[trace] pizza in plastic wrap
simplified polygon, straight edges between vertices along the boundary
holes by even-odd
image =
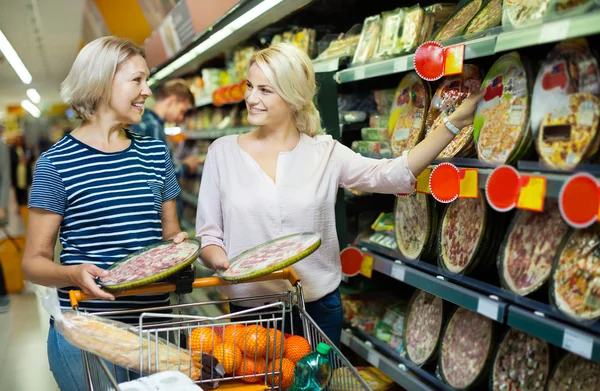
[[[500,272],[504,287],[519,295],[526,295],[540,288],[550,277],[552,266],[560,245],[568,231],[568,227],[562,218],[557,203],[548,201],[544,213],[525,211],[518,211],[516,214],[506,237],[506,241],[500,254]]]
[[[442,331],[443,323],[443,303],[442,299],[423,291],[418,291],[412,301],[408,313],[405,331],[405,348],[409,359],[417,365],[423,365],[435,355]]]
[[[556,368],[548,383],[547,391],[571,391],[575,390],[596,391],[600,391],[600,365],[590,360],[587,360],[575,354],[567,354],[559,363]]]
[[[535,391],[544,391],[550,372],[550,353],[548,344],[540,339],[515,329],[510,329],[506,334],[501,342],[495,357],[492,372],[492,391],[522,390]]]
[[[453,315],[447,325],[441,344],[440,368],[445,382],[452,387],[458,389],[464,389],[472,386],[485,375],[487,362],[491,356],[493,349],[493,320],[463,308],[459,308]]]
[[[408,259],[414,260],[419,258],[425,249],[431,233],[432,225],[427,194],[415,193],[409,196],[399,197],[396,198],[395,212],[395,231],[399,252]]]
[[[502,20],[503,4],[503,0],[490,0],[485,4],[484,4],[480,10],[467,26],[464,33],[466,35],[476,34],[500,25]]]
[[[600,318],[600,225],[596,224],[588,228],[574,231],[559,254],[553,273],[553,295],[554,301],[559,310],[572,317],[579,320],[594,320]]]
[[[478,12],[482,4],[482,0],[471,0],[456,12],[435,35],[433,41],[442,42],[453,38],[460,35],[472,19]]]
[[[523,27],[535,24],[541,23],[544,17],[550,8],[551,0],[504,0],[504,15],[506,22],[515,27]]]

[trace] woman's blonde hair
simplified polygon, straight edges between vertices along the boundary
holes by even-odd
[[[298,130],[312,137],[322,133],[320,115],[313,102],[316,91],[316,82],[312,63],[307,54],[295,47],[287,44],[274,44],[268,48],[255,52],[250,60],[249,65],[256,64],[263,72],[273,88],[292,108]]]
[[[143,49],[129,40],[111,36],[106,36],[95,40],[89,43],[79,52],[68,75],[61,85],[60,95],[62,100],[72,107],[78,119],[89,120],[96,108],[97,103],[103,98],[107,103],[110,99],[112,83],[118,66],[133,56],[138,55],[145,58],[145,53]]]

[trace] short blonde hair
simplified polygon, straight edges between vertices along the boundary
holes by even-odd
[[[129,40],[111,36],[106,36],[95,40],[87,44],[78,54],[68,75],[61,85],[60,97],[66,103],[70,105],[76,114],[77,119],[89,120],[96,108],[97,104],[101,98],[108,102],[110,98],[112,83],[118,66],[130,58],[137,55],[145,57],[145,53],[143,49]]]
[[[291,45],[278,43],[254,53],[250,60],[249,65],[256,64],[263,72],[273,88],[284,100],[290,104],[295,118],[298,130],[312,137],[322,133],[320,115],[313,102],[317,87],[312,62],[306,53]]]

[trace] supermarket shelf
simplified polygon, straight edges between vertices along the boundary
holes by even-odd
[[[424,382],[407,370],[405,365],[391,360],[373,349],[372,344],[368,344],[352,334],[348,330],[343,330],[341,340],[342,344],[346,346],[370,363],[373,366],[379,369],[401,386],[410,391],[417,391],[428,390],[432,391],[436,389]]]
[[[182,189],[180,195],[181,199],[186,203],[192,206],[197,207],[198,199],[195,195],[189,192]]]
[[[471,290],[447,280],[447,278],[441,275],[431,275],[423,271],[418,270],[405,262],[388,258],[368,249],[367,247],[357,247],[364,253],[370,254],[373,258],[373,270],[374,270],[419,289],[423,290],[462,307],[481,314],[494,320],[501,323],[505,322],[506,304],[493,295],[488,295]]]
[[[502,27],[492,30],[490,35],[480,37],[462,42],[451,41],[446,44],[449,46],[456,43],[465,43],[465,60],[483,57],[510,50],[534,46],[540,44],[555,42],[570,38],[600,33],[600,10],[595,10],[584,14],[544,23],[540,25],[521,29],[508,31]],[[409,71],[414,69],[414,53],[396,58],[375,63],[353,67],[338,72],[335,77],[340,84]]]
[[[564,324],[564,323],[551,319],[545,317],[530,311],[525,310],[513,305],[508,308],[507,324],[512,327],[516,328],[545,340],[554,345],[561,347],[566,350],[600,363],[600,338],[589,333]]]
[[[216,129],[198,130],[192,131],[188,131],[184,132],[185,138],[192,140],[213,140],[222,137],[230,135],[235,135],[247,133],[251,131],[255,127],[233,127],[235,128]]]
[[[334,72],[338,71],[338,70],[340,66],[340,62],[341,58],[334,58],[334,59],[319,61],[313,61],[313,68],[315,73],[319,73]]]
[[[212,95],[209,95],[196,100],[195,103],[195,107],[198,108],[206,106],[211,105],[213,104]]]

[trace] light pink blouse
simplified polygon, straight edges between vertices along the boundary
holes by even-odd
[[[341,279],[340,251],[337,237],[334,208],[338,187],[387,194],[412,192],[415,179],[408,167],[407,154],[392,160],[365,158],[328,136],[312,137],[302,134],[300,141],[292,151],[279,154],[275,182],[264,172],[253,158],[238,146],[237,136],[228,136],[217,140],[210,146],[204,167],[199,194],[196,224],[197,236],[201,237],[202,246],[217,245],[223,248],[231,259],[246,250],[270,240],[287,235],[305,232],[315,232],[321,234],[322,244],[316,252],[293,266],[302,282],[306,302],[316,301],[337,288]],[[240,284],[221,288],[221,292],[230,298],[248,297],[265,294],[286,292],[289,286],[286,282],[275,282]]]

